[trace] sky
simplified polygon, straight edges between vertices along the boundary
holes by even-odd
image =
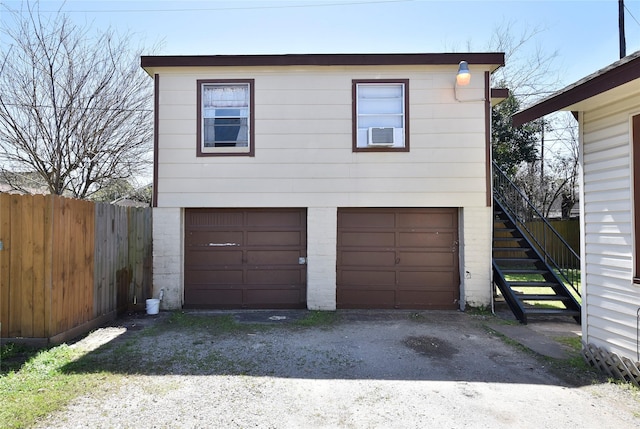
[[[536,51],[555,56],[552,67],[559,80],[551,90],[559,89],[617,60],[619,56],[618,0],[582,1],[475,1],[387,0],[341,0],[227,1],[209,0],[191,1],[157,0],[128,1],[40,0],[40,8],[43,13],[54,13],[59,9],[67,13],[80,25],[87,25],[97,30],[112,28],[122,33],[131,33],[132,43],[147,47],[147,53],[154,55],[276,54],[311,53],[395,53],[483,52],[492,51],[491,39],[497,28],[509,26],[513,38],[530,31],[536,33],[518,52],[519,57],[533,57]],[[625,0],[625,35],[628,54],[640,49],[640,0]],[[5,29],[14,24],[6,8],[19,10],[23,1],[0,0],[0,28]],[[0,46],[6,42],[6,37],[0,36]]]

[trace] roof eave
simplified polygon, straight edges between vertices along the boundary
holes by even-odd
[[[351,66],[374,65],[442,65],[457,64],[461,61],[466,61],[470,64],[476,64],[491,65],[491,72],[504,65],[504,53],[496,52],[488,53],[414,53],[402,54],[398,53],[390,54],[296,54],[274,55],[220,55],[198,56],[141,56],[141,66],[146,69],[160,67],[188,67],[261,66]]]
[[[513,126],[517,127],[556,111],[563,110],[573,105],[610,90],[636,79],[640,78],[640,50],[570,85],[535,104],[514,114],[512,118]]]

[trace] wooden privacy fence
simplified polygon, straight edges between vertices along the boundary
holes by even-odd
[[[548,222],[577,254],[580,255],[580,228],[579,219],[571,219],[569,220],[548,220]],[[540,221],[531,221],[526,224],[530,229],[535,230],[538,224],[543,223]]]
[[[0,239],[2,246],[0,254],[0,336],[4,339],[30,339],[35,342],[59,343],[88,331],[126,310],[136,302],[143,303],[151,294],[151,208],[124,207],[71,199],[53,195],[14,195],[0,193]]]

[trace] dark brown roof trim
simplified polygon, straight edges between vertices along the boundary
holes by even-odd
[[[154,159],[153,164],[153,177],[152,200],[152,207],[158,207],[158,190],[159,176],[158,172],[159,162],[159,112],[160,100],[159,96],[160,92],[160,76],[157,74],[154,75],[154,119],[153,142],[154,148],[153,155]]]
[[[640,78],[640,50],[566,87],[528,108],[516,113],[512,119],[513,125],[517,127],[526,123],[590,98],[634,80]]]
[[[492,99],[495,98],[504,99],[508,98],[509,94],[509,89],[505,88],[492,88],[490,94]]]
[[[244,66],[337,66],[360,65],[442,65],[457,64],[461,61],[466,61],[470,64],[487,64],[499,67],[504,65],[504,53],[413,53],[411,54],[298,54],[276,55],[223,55],[201,56],[141,56],[141,64],[143,68],[151,67]]]

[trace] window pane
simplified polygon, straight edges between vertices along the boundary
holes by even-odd
[[[365,99],[359,100],[359,114],[388,113],[402,114],[403,110],[403,102],[402,98],[385,98],[383,99]]]
[[[249,141],[249,84],[202,84],[202,142],[204,148],[229,147],[249,147]]]
[[[359,83],[356,87],[357,94],[356,98],[357,122],[357,138],[356,143],[357,147],[369,147],[377,144],[369,142],[369,128],[393,128],[393,142],[392,147],[404,147],[405,106],[404,91],[404,84],[398,83],[379,84],[375,83]]]
[[[387,85],[377,84],[360,84],[358,88],[359,98],[363,99],[370,98],[387,98],[402,97],[402,84],[391,84]]]
[[[248,127],[246,118],[220,118],[212,119],[204,118],[204,147],[227,147],[231,146],[240,147],[248,147]]]
[[[378,115],[374,116],[363,116],[359,118],[359,128],[380,127],[388,127],[403,128],[403,121],[402,116],[391,116]]]
[[[204,85],[202,97],[203,97],[203,108],[216,107],[244,107],[248,106],[248,85]]]

